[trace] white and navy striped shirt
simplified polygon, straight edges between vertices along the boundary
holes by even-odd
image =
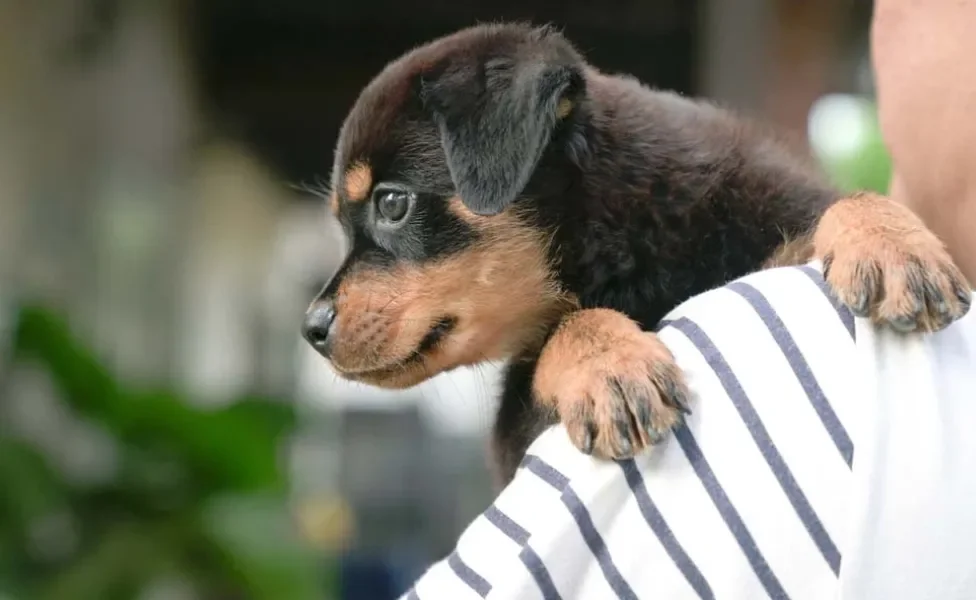
[[[577,452],[560,426],[547,431],[532,445],[515,479],[461,536],[455,552],[430,568],[404,597],[410,600],[516,599],[520,600],[665,598],[804,599],[976,599],[976,437],[968,434],[976,425],[976,318],[972,315],[934,336],[898,336],[856,319],[831,297],[815,265],[759,272],[685,302],[664,320],[659,333],[684,371],[694,394],[693,415],[670,439],[633,460],[605,463]]]

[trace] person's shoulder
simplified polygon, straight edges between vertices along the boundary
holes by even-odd
[[[741,311],[754,313],[768,328],[779,329],[802,322],[825,326],[828,333],[838,333],[843,329],[851,340],[855,339],[855,320],[853,314],[833,296],[822,274],[818,263],[768,269],[755,272],[689,299],[677,307],[663,319],[658,328],[663,329],[691,319],[700,326],[719,327],[731,327],[737,330],[752,328],[760,324],[754,320],[733,318]]]
[[[821,368],[829,371],[843,359],[849,359],[854,353],[857,330],[854,315],[835,298],[824,279],[818,262],[804,265],[769,269],[753,273],[692,298],[678,306],[662,320],[658,327],[658,333],[674,354],[680,366],[685,367],[689,360],[689,352],[703,354],[711,367],[721,369],[727,367],[722,359],[724,355],[748,356],[748,361],[739,360],[740,368],[751,369],[785,359],[795,371],[801,361],[812,355]]]

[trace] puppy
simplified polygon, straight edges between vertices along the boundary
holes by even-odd
[[[935,331],[963,315],[969,308],[968,285],[939,242],[909,210],[870,193],[842,199],[806,160],[773,137],[707,103],[649,89],[630,77],[606,75],[589,65],[562,35],[551,28],[499,23],[466,29],[417,48],[390,64],[363,90],[340,131],[328,202],[350,243],[343,265],[310,306],[303,327],[305,337],[345,378],[387,388],[405,388],[459,366],[510,358],[493,439],[500,484],[510,479],[528,444],[545,427],[561,418],[578,447],[606,458],[624,458],[661,439],[687,412],[688,391],[668,349],[648,330],[681,301],[767,265],[802,263],[815,257],[823,260],[828,284],[855,313],[904,331]]]

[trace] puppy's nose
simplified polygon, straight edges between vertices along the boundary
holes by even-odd
[[[302,328],[302,335],[317,351],[325,357],[329,356],[332,339],[334,333],[333,328],[336,316],[334,304],[330,301],[319,301],[306,313]]]

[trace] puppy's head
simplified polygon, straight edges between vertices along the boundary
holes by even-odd
[[[342,266],[311,305],[304,324],[304,336],[346,378],[390,388],[407,387],[455,367],[504,358],[540,343],[551,324],[572,304],[555,279],[548,246],[551,235],[537,220],[531,199],[540,163],[553,152],[583,92],[583,62],[570,45],[552,30],[518,25],[495,25],[467,29],[414,50],[389,65],[363,91],[342,127],[336,152],[330,206],[346,232],[349,252]]]

